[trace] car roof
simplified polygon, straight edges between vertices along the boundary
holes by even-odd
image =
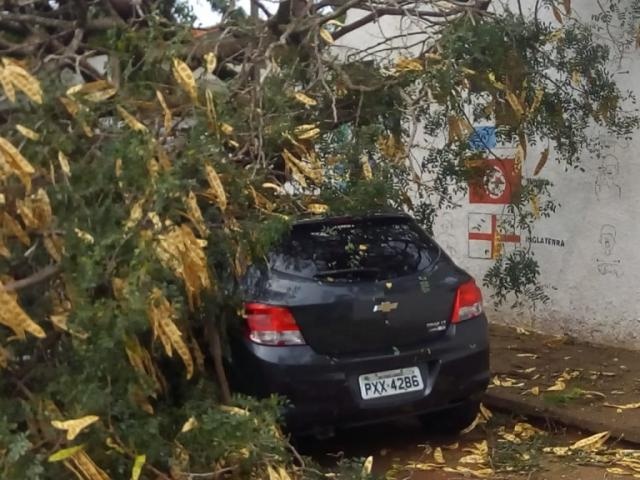
[[[341,215],[331,216],[331,215],[319,218],[312,218],[299,220],[293,223],[293,227],[340,224],[356,223],[368,221],[396,221],[400,220],[405,221],[413,220],[413,218],[408,214],[400,212],[386,213],[373,212],[371,213],[352,215]]]

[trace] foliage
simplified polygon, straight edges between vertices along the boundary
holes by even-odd
[[[582,147],[596,151],[585,130],[593,122],[604,126],[614,135],[628,135],[637,120],[620,108],[626,99],[607,74],[608,49],[596,42],[590,29],[567,18],[563,25],[551,25],[510,12],[487,13],[488,2],[449,3],[446,23],[431,23],[437,2],[420,2],[425,11],[387,8],[385,14],[408,17],[433,32],[411,51],[398,47],[382,57],[373,45],[342,55],[330,45],[367,23],[338,23],[356,5],[376,15],[385,2],[327,2],[324,8],[286,0],[269,20],[235,15],[225,2],[214,2],[225,14],[221,25],[194,38],[184,5],[160,2],[155,10],[139,3],[82,1],[42,6],[38,2],[0,12],[1,87],[0,138],[1,206],[0,279],[0,468],[3,478],[60,478],[70,470],[82,479],[125,478],[188,478],[188,473],[264,478],[314,476],[312,470],[296,463],[277,423],[282,404],[278,399],[260,401],[229,395],[222,363],[225,329],[239,318],[240,280],[250,262],[260,261],[293,220],[307,216],[389,210],[409,210],[429,230],[439,211],[453,207],[453,198],[477,172],[467,138],[472,132],[470,116],[497,120],[501,139],[517,143],[522,167],[528,146],[543,141],[552,146],[559,161],[577,168]],[[486,279],[500,300],[512,293],[540,297],[537,265],[525,251],[499,258]],[[520,200],[511,207],[522,227],[554,210],[548,183],[534,178],[523,185]],[[346,462],[339,478],[363,478],[361,462]],[[98,53],[106,60],[106,71],[94,65]]]

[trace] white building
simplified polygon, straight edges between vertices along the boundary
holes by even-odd
[[[629,143],[605,137],[606,155],[599,161],[585,154],[582,165],[586,171],[565,171],[565,167],[554,161],[553,150],[547,165],[538,176],[553,181],[552,195],[561,207],[551,218],[539,220],[534,226],[532,235],[516,232],[506,232],[505,248],[512,244],[531,249],[540,265],[542,281],[546,286],[550,301],[543,306],[513,309],[507,304],[492,313],[491,320],[555,334],[568,334],[582,340],[640,349],[640,184],[640,131]],[[492,233],[505,211],[505,206],[475,197],[473,192],[456,199],[462,206],[441,216],[435,227],[435,237],[460,265],[481,279],[492,264]],[[396,17],[383,17],[379,23],[345,36],[339,42],[342,46],[358,48],[378,42],[401,30]],[[640,98],[640,55],[632,50],[621,62],[611,66],[622,90],[631,90]],[[522,171],[522,176],[531,176],[544,144],[530,149]],[[579,2],[577,14],[589,19],[596,2]],[[503,192],[487,192],[488,197],[498,198]],[[393,41],[409,45],[408,37]],[[593,135],[602,134],[594,130]]]

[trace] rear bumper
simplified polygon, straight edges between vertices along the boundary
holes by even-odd
[[[343,427],[382,421],[396,417],[432,412],[450,407],[471,398],[479,397],[487,387],[489,380],[489,342],[486,316],[449,326],[445,335],[418,348],[398,351],[395,355],[373,356],[353,356],[333,358],[315,353],[309,346],[275,347],[257,345],[245,339],[235,339],[232,343],[231,378],[235,388],[244,393],[263,397],[276,394],[286,397],[291,403],[284,416],[290,430],[299,433],[311,431],[316,428]],[[362,400],[357,377],[363,374],[413,366],[418,366],[423,378],[424,390],[376,399]]]

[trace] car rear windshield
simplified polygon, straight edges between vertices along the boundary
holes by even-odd
[[[411,219],[373,219],[334,223],[313,223],[296,225],[288,236],[270,256],[271,269],[304,277],[340,281],[371,279],[386,279],[413,274],[426,268],[438,257],[438,248]]]

